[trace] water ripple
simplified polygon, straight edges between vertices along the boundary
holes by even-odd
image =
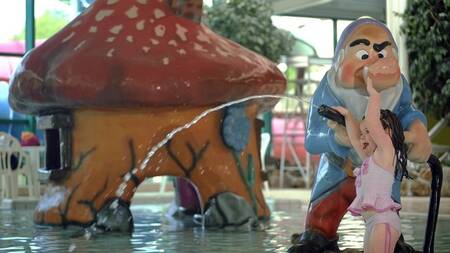
[[[173,228],[174,224],[163,215],[168,205],[163,204],[142,206],[133,206],[132,210],[136,227],[132,234],[109,233],[103,234],[93,230],[85,230],[78,227],[70,227],[66,229],[55,227],[36,226],[32,222],[32,210],[8,211],[0,211],[0,252],[106,252],[110,253],[119,252],[123,253],[134,252],[180,252],[193,253],[226,252],[234,253],[241,252],[249,253],[270,252],[286,252],[289,246],[291,234],[300,232],[303,228],[305,219],[305,211],[300,209],[295,205],[291,205],[278,201],[267,201],[273,210],[272,217],[268,229],[264,231],[245,232],[230,230],[212,230],[204,231],[200,228],[185,228],[180,230],[180,226]],[[338,231],[340,237],[339,248],[362,248],[364,232],[364,225],[361,219],[346,214]],[[406,240],[419,250],[423,241],[426,219],[423,215],[407,215],[402,217],[402,228]],[[435,243],[436,253],[445,252],[450,246],[450,219],[440,218],[437,226]]]

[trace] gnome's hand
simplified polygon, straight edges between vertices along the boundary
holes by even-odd
[[[426,128],[420,120],[415,120],[410,126],[408,131],[404,131],[405,138],[405,142],[408,146],[408,159],[414,162],[426,162],[430,155],[432,150],[431,142]]]
[[[340,125],[334,121],[328,119],[327,124],[333,130],[335,134],[335,141],[341,145],[348,147],[352,147],[351,143],[346,130],[342,125]]]

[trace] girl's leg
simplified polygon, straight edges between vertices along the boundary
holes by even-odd
[[[363,252],[369,252],[369,243],[371,234],[375,224],[373,219],[372,218],[374,217],[368,218],[370,219],[365,220],[365,227],[364,242],[363,246],[364,246]]]
[[[395,248],[396,243],[400,236],[400,232],[388,223],[376,223],[373,227],[371,232],[369,236],[368,247],[364,247],[366,251],[367,249],[369,253],[393,253]]]

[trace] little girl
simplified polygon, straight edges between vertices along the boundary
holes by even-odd
[[[342,107],[334,107],[345,116],[347,133],[351,143],[363,162],[360,168],[356,168],[354,172],[356,176],[356,197],[348,209],[353,216],[363,216],[366,226],[364,241],[364,253],[389,253],[394,252],[395,246],[400,234],[400,219],[397,212],[402,206],[391,199],[392,187],[397,170],[401,170],[402,175],[408,176],[406,169],[406,151],[402,126],[395,114],[388,110],[380,110],[380,95],[373,87],[371,78],[367,77],[366,83],[369,96],[367,115],[360,124],[356,121],[348,110]]]

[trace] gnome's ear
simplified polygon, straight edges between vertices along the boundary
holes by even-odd
[[[340,49],[336,60],[334,64],[334,68],[335,72],[337,72],[339,67],[341,64],[343,60],[344,56],[344,49]]]

